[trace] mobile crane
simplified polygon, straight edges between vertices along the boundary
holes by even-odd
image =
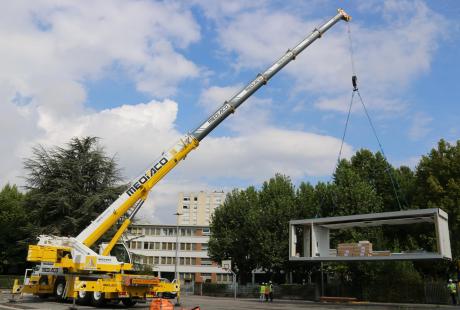
[[[126,273],[134,268],[132,264],[118,261],[110,252],[146,199],[150,190],[158,182],[194,149],[198,147],[199,143],[216,127],[231,114],[247,99],[305,49],[340,20],[348,21],[352,18],[341,8],[335,16],[314,31],[293,48],[289,50],[273,64],[227,101],[193,131],[182,138],[170,149],[162,153],[145,172],[134,180],[126,191],[119,196],[113,203],[76,237],[64,237],[40,235],[37,245],[29,245],[27,260],[38,264],[30,275],[26,275],[23,286],[15,283],[13,293],[31,293],[41,296],[54,295],[59,301],[70,297],[87,303],[90,298],[94,305],[99,306],[107,300],[121,300],[127,306],[133,305],[138,300],[153,296],[155,292],[164,288],[158,278],[151,276]],[[129,214],[110,242],[100,254],[91,249],[101,237],[123,217]],[[177,280],[175,288],[179,294],[180,287]]]

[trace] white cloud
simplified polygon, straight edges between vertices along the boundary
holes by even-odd
[[[93,79],[103,79],[115,67],[133,81],[137,88],[156,97],[165,97],[175,93],[178,84],[185,79],[197,76],[200,68],[181,54],[182,50],[200,39],[200,29],[189,10],[175,3],[118,0],[114,1],[99,1],[89,5],[78,2],[66,2],[50,0],[37,0],[32,3],[28,1],[11,1],[2,3],[0,13],[0,84],[0,150],[2,155],[0,185],[9,182],[24,182],[20,179],[22,158],[30,154],[30,148],[38,142],[53,144],[61,143],[72,134],[83,133],[92,116],[85,104],[87,93],[84,83]],[[110,117],[106,115],[102,120],[110,122]],[[102,129],[94,131],[104,135]],[[75,120],[82,121],[78,125]]]
[[[270,120],[270,108],[273,102],[269,99],[263,99],[253,96],[243,103],[243,105],[238,108],[233,115],[230,115],[223,125],[224,126],[237,133],[249,133],[254,131],[258,131],[269,124]],[[242,89],[242,85],[236,85],[234,86],[224,86],[226,87],[213,86],[207,89],[203,90],[200,96],[199,102],[209,113],[213,112],[225,102],[225,100],[229,100]]]
[[[362,98],[365,104],[367,109],[372,109],[379,110],[387,112],[401,112],[406,110],[408,103],[400,99],[396,98],[383,98],[370,96],[367,98],[364,97],[368,94],[365,91],[362,95]],[[326,97],[318,99],[314,104],[318,109],[328,111],[328,110],[337,111],[344,113],[347,113],[349,109],[351,98],[351,93],[349,94],[332,98]],[[355,94],[353,101],[352,112],[358,112],[363,113],[363,108],[359,97]]]
[[[3,3],[0,18],[0,63],[1,68],[0,81],[6,80],[23,95],[36,97],[39,104],[52,106],[61,109],[65,106],[71,108],[83,104],[81,81],[87,78],[100,78],[109,72],[112,65],[116,64],[136,81],[138,89],[158,97],[169,96],[175,92],[178,83],[184,79],[197,76],[199,68],[177,51],[200,39],[199,27],[189,11],[175,4],[140,1],[135,2],[119,0],[117,1],[99,1],[90,6],[77,2],[45,1],[35,1],[32,6],[27,2],[18,1]],[[66,89],[59,93],[62,83]],[[46,95],[54,91],[54,97]]]
[[[340,140],[331,137],[304,132],[274,128],[260,122],[257,130],[241,130],[237,136],[209,137],[204,140],[197,151],[193,152],[169,175],[152,192],[139,217],[150,221],[169,220],[176,207],[178,190],[186,191],[207,189],[212,190],[217,189],[212,185],[222,179],[238,179],[257,184],[279,172],[289,175],[296,180],[309,176],[318,176],[330,174],[335,163],[335,155],[340,145]],[[28,156],[32,145],[38,142],[46,146],[61,145],[74,136],[97,136],[102,138],[101,144],[106,147],[107,154],[115,154],[126,180],[130,180],[147,169],[147,165],[183,135],[174,128],[179,104],[170,100],[164,100],[132,105],[126,105],[97,112],[87,112],[77,117],[63,118],[40,108],[30,113],[22,113],[18,107],[14,124],[22,117],[27,125],[27,120],[39,121],[31,127],[44,133],[40,138],[32,137],[24,142],[24,147],[19,147],[16,141],[11,140],[7,146],[15,147],[20,158]],[[9,167],[2,165],[2,175],[10,179],[11,172],[18,173],[21,169],[17,158],[8,156],[6,163],[15,163]],[[351,156],[352,148],[345,145],[345,156]],[[244,117],[236,115],[234,124],[239,124]],[[8,154],[8,149],[2,149],[2,154]],[[11,129],[11,124],[6,126]]]
[[[427,136],[430,131],[432,130],[430,126],[433,120],[432,117],[429,116],[423,113],[419,112],[414,115],[412,121],[411,127],[409,129],[408,135],[410,139],[415,140],[419,140]]]
[[[41,143],[47,146],[61,145],[74,136],[98,136],[109,154],[115,154],[126,178],[130,179],[139,174],[164,150],[175,142],[182,134],[176,127],[178,104],[166,98],[175,93],[179,83],[185,79],[196,77],[202,70],[182,54],[181,50],[200,39],[200,29],[189,11],[174,3],[143,1],[98,1],[90,6],[76,2],[43,1],[33,3],[18,1],[3,3],[0,15],[0,104],[2,111],[0,118],[0,151],[3,157],[0,165],[1,185],[8,181],[21,184],[21,159],[30,155],[31,146]],[[237,111],[226,126],[231,129],[231,136],[207,137],[200,147],[153,191],[144,209],[150,211],[155,204],[155,214],[143,211],[148,218],[166,219],[175,211],[177,190],[215,189],[213,185],[221,178],[233,178],[255,183],[263,181],[279,171],[299,180],[307,176],[323,176],[332,173],[340,140],[327,136],[269,126],[271,100],[254,97]],[[241,65],[250,66],[271,62],[292,43],[291,38],[299,38],[304,35],[305,25],[313,26],[287,14],[262,12],[261,16],[241,15],[242,22],[262,22],[268,13],[273,19],[266,30],[274,33],[270,39],[261,37],[254,43],[247,41],[247,50],[238,50]],[[94,112],[85,105],[87,93],[83,82],[93,79],[101,79],[111,72],[113,66],[122,71],[138,88],[158,99],[149,102],[122,106]],[[201,102],[209,111],[221,104],[240,86],[218,87],[214,85],[201,93]],[[241,1],[216,8],[227,14],[247,8]],[[238,41],[247,38],[228,32],[230,41]],[[277,28],[293,28],[296,37]],[[352,148],[345,145],[345,156],[351,156]],[[257,34],[256,26],[246,30],[253,36]],[[244,29],[235,24],[234,31]],[[340,47],[341,37],[334,42]],[[275,50],[266,47],[275,43]],[[296,68],[288,74],[295,75]]]
[[[379,12],[386,22],[372,29],[358,20],[353,20],[351,24],[355,63],[359,79],[360,87],[368,93],[367,98],[380,98],[372,108],[392,111],[396,108],[404,110],[405,102],[397,99],[405,88],[420,75],[429,71],[432,58],[442,34],[446,28],[447,22],[420,1],[386,1],[383,6],[371,7],[373,13]],[[294,13],[283,11],[276,11],[260,8],[221,19],[229,21],[219,26],[219,38],[224,49],[229,53],[236,53],[238,61],[235,66],[239,68],[259,68],[270,65],[288,48],[293,46],[324,20],[305,20]],[[316,105],[324,109],[343,111],[349,99],[344,100],[344,104],[337,102],[349,97],[351,89],[351,70],[348,35],[345,23],[341,22],[316,42],[283,71],[295,80],[295,91],[306,91],[322,97]],[[361,5],[361,10],[369,9]],[[389,110],[389,102],[392,106]]]

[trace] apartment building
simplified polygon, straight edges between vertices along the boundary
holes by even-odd
[[[180,279],[185,282],[201,282],[224,283],[231,283],[232,277],[230,273],[220,268],[217,263],[212,261],[209,257],[207,252],[210,233],[210,226],[203,226],[179,225],[179,235],[177,238],[176,229],[176,225],[139,225],[133,224],[129,229],[127,237],[128,241],[128,249],[135,254],[136,262],[148,267],[157,272],[159,276],[172,280],[174,276],[176,260],[176,237],[179,245],[177,253],[178,264],[177,266]]]
[[[180,214],[179,219],[179,225],[188,225],[209,226],[211,216],[216,208],[224,202],[226,194],[222,191],[207,192],[201,191],[199,192],[191,192],[185,193],[183,192],[179,193],[177,211]]]

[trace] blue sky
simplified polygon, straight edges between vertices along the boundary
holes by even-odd
[[[0,117],[0,154],[0,186],[8,182],[23,184],[22,159],[30,155],[30,148],[39,143],[50,146],[64,144],[71,136],[92,135],[99,136],[108,153],[116,155],[126,180],[130,180],[181,136],[192,130],[218,106],[311,32],[314,28],[335,15],[337,7],[343,7],[354,19],[350,22],[356,68],[362,95],[368,107],[388,158],[394,166],[407,165],[411,167],[442,138],[454,142],[460,135],[459,80],[460,4],[456,1],[237,1],[223,2],[200,0],[186,2],[124,1],[99,1],[89,6],[80,2],[38,1],[17,1],[2,4],[0,27],[0,103],[3,112]],[[346,22],[340,22],[261,89],[231,117],[202,142],[201,146],[153,191],[140,220],[147,222],[173,222],[178,191],[225,190],[260,183],[279,172],[289,175],[296,184],[303,181],[329,180],[337,157],[351,93],[351,66]],[[361,108],[356,100],[343,154],[348,158],[360,147],[378,151],[378,146]]]

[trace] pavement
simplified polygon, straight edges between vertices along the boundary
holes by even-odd
[[[339,309],[354,310],[372,309],[372,310],[395,309],[407,310],[418,309],[460,309],[460,307],[444,305],[410,304],[369,303],[363,302],[345,304],[319,303],[307,301],[283,300],[276,300],[272,303],[262,302],[256,299],[241,299],[225,298],[202,296],[183,296],[181,302],[181,306],[174,308],[178,310],[189,310],[199,305],[201,310],[234,310],[238,309],[245,310],[260,310],[264,309],[297,310],[304,309],[327,310]],[[72,305],[72,303],[61,303],[55,302],[51,299],[47,300],[42,300],[37,297],[30,295],[25,295],[21,298],[15,298],[18,300],[13,303],[9,302],[11,295],[7,292],[3,292],[0,296],[0,309],[15,310],[21,309],[25,310],[30,309],[68,310]],[[111,304],[104,307],[103,309],[127,309],[122,304],[116,305]],[[129,309],[149,309],[149,303],[137,304]],[[77,309],[96,309],[89,306],[77,306]]]

